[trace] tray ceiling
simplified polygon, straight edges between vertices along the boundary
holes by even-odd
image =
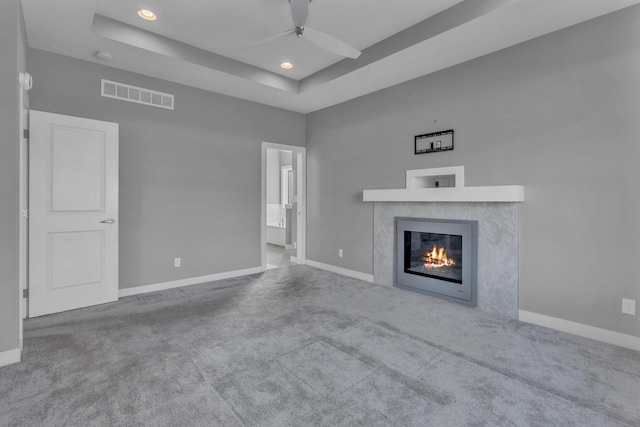
[[[349,43],[363,52],[358,59],[342,58],[293,35],[258,43],[293,28],[288,0],[191,0],[185,3],[168,0],[22,0],[29,47],[57,53],[199,88],[304,113],[311,112],[485,55],[545,34],[639,3],[640,0],[404,0],[394,1],[348,0],[312,0],[306,25]],[[151,9],[159,16],[155,22],[141,21],[136,12],[141,8]],[[106,63],[95,56],[98,51],[108,52],[113,59]],[[295,65],[291,71],[282,70],[278,65],[286,60]]]

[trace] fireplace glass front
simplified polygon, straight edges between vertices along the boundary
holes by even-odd
[[[415,218],[396,218],[395,286],[431,295],[472,306],[477,306],[477,221]]]
[[[463,258],[462,236],[457,235],[408,231],[404,231],[404,269],[405,273],[434,278],[457,284],[462,284]]]

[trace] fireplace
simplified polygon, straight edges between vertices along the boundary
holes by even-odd
[[[442,298],[475,307],[477,303],[477,234],[478,221],[408,218],[395,217],[396,238],[395,243],[395,286]]]

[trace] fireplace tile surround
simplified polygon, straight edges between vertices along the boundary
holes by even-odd
[[[477,277],[478,309],[510,319],[518,319],[519,223],[519,203],[437,202],[374,202],[374,283],[385,286],[394,286],[394,255],[395,217],[404,217],[465,220],[478,220],[478,262]]]
[[[363,201],[374,202],[374,283],[385,286],[394,286],[395,232],[395,217],[446,220],[466,220],[477,221],[477,309],[510,319],[518,319],[519,309],[518,301],[519,273],[519,203],[524,201],[524,187],[515,185],[482,187],[465,187],[465,166],[444,167],[412,170],[406,170],[406,189],[364,190]],[[439,188],[438,182],[447,182],[445,188]]]

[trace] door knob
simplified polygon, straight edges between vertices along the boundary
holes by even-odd
[[[114,219],[108,219],[106,220],[100,221],[100,223],[112,224],[116,222],[115,221]]]

